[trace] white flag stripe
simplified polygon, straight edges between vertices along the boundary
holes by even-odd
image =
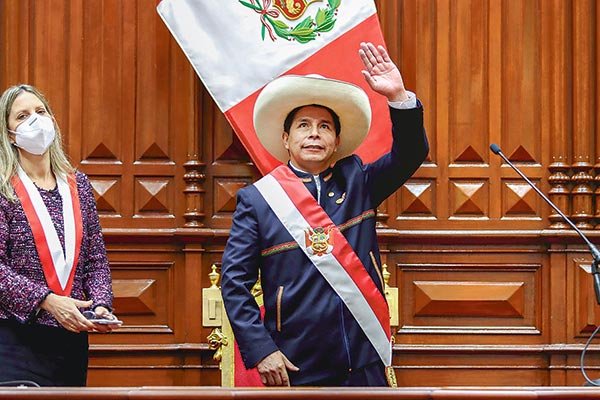
[[[276,215],[301,248],[344,302],[379,355],[383,363],[387,366],[391,365],[391,343],[374,312],[355,283],[340,263],[331,253],[320,256],[308,253],[305,243],[304,233],[310,226],[276,179],[270,173],[254,184]]]
[[[262,24],[259,13],[243,5],[237,0],[214,1],[200,0],[163,0],[157,8],[159,14],[192,64],[196,72],[221,110],[225,112],[261,88],[270,81],[284,73],[308,58],[325,46],[377,12],[373,1],[342,1],[338,9],[334,28],[306,44],[286,40],[279,37],[273,42],[266,33],[264,41],[261,37]],[[317,1],[308,6],[307,12],[326,7],[327,1]]]
[[[65,255],[53,222],[37,188],[23,169],[19,166],[17,172],[29,196],[35,211],[40,221],[52,259],[55,271],[62,289],[65,290],[73,265],[73,261],[75,245],[75,232],[72,199],[70,195],[68,184],[59,176],[56,177],[63,205],[63,219],[65,226],[65,247],[67,250],[67,257],[71,254],[70,262],[65,261]],[[70,208],[70,218],[66,213]],[[67,192],[65,197],[64,191],[65,184]],[[69,204],[70,206],[65,207],[65,204]],[[67,224],[72,225],[67,228]],[[63,190],[60,190],[62,184]]]

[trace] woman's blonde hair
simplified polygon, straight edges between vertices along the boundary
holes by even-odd
[[[33,86],[25,84],[20,84],[9,87],[0,97],[0,133],[0,194],[12,201],[17,200],[11,183],[12,176],[16,173],[19,162],[19,154],[17,148],[9,141],[8,121],[9,115],[14,102],[18,96],[24,92],[29,92],[36,96],[43,104],[54,123],[56,133],[55,138],[49,148],[50,165],[52,172],[56,175],[63,177],[74,171],[62,147],[62,140],[60,130],[48,102],[42,93]]]

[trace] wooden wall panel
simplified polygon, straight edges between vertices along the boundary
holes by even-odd
[[[521,165],[534,180],[544,177],[542,154],[541,101],[542,79],[541,70],[543,41],[540,18],[542,4],[535,1],[499,2],[495,1],[427,2],[399,2],[398,20],[402,23],[385,25],[392,18],[386,15],[382,19],[386,36],[399,35],[402,41],[388,41],[388,46],[402,46],[396,50],[407,86],[415,90],[426,106],[428,135],[432,145],[431,162],[424,165],[414,178],[415,185],[422,188],[422,180],[436,179],[436,188],[435,211],[426,206],[423,213],[414,213],[405,205],[399,207],[393,226],[402,229],[404,222],[415,229],[472,229],[484,227],[491,229],[514,227],[525,229],[542,228],[544,223],[539,213],[544,210],[525,200],[505,198],[514,190],[502,183],[502,179],[514,179],[515,173],[489,151],[489,143],[498,143],[506,154]],[[381,4],[380,13],[392,12],[394,7]],[[517,209],[513,208],[515,202],[522,202]],[[503,196],[506,202],[495,201]],[[423,22],[416,27],[412,21]],[[421,60],[424,67],[421,74]]]
[[[429,160],[414,178],[417,192],[435,181],[435,200],[425,200],[425,209],[416,214],[408,198],[386,204],[392,214],[391,227],[402,228],[405,220],[415,229],[473,229],[481,226],[491,229],[539,229],[546,226],[546,207],[538,208],[522,196],[524,189],[503,181],[515,180],[515,173],[487,150],[492,141],[500,143],[507,154],[544,188],[556,184],[554,196],[568,211],[574,202],[573,216],[584,227],[592,226],[594,197],[592,176],[594,85],[590,85],[595,55],[591,32],[595,32],[593,3],[584,1],[566,9],[563,4],[527,0],[510,2],[459,2],[413,1],[378,3],[389,48],[404,72],[407,86],[414,89],[427,107],[426,125],[432,146]],[[25,33],[23,27],[10,24],[3,29],[9,53],[14,38],[26,40],[28,51],[15,61],[30,74],[7,68],[2,81],[24,78],[44,89],[54,104],[71,154],[85,172],[108,180],[110,176],[120,177],[120,192],[130,198],[118,208],[107,206],[107,227],[132,226],[201,226],[207,210],[211,216],[228,200],[214,197],[204,205],[204,179],[219,170],[248,165],[248,157],[219,111],[201,90],[190,66],[154,12],[155,1],[143,0],[121,4],[113,1],[65,2],[55,0],[48,2],[31,2],[29,8],[8,0],[3,8],[32,28]],[[541,149],[552,142],[559,160],[575,152],[574,164],[549,165]],[[158,203],[152,213],[145,213],[135,194],[143,187]],[[217,214],[207,225],[226,228],[229,220]],[[572,69],[573,89],[557,86]],[[176,202],[168,190],[178,193],[187,186],[184,203]],[[575,100],[571,106],[556,99],[562,93]],[[242,178],[253,179],[258,175],[252,168]],[[212,189],[222,189],[221,181],[208,182]],[[211,134],[214,139],[198,138],[198,132]],[[203,160],[211,160],[211,169],[205,169]],[[578,47],[571,53],[571,42]]]
[[[125,333],[132,331],[143,333],[173,333],[173,324],[175,308],[175,303],[173,262],[164,262],[127,263],[113,262],[111,266],[113,274],[115,301],[113,306],[119,310],[119,316],[127,320],[128,324],[117,333]]]
[[[549,192],[551,200],[568,215],[570,215],[569,186],[568,188],[569,178],[568,173],[571,157],[568,147],[568,138],[570,129],[571,113],[571,94],[569,90],[569,78],[567,73],[569,66],[568,60],[571,55],[569,26],[571,10],[567,3],[560,1],[550,1],[545,5],[542,17],[542,36],[554,38],[542,50],[543,57],[542,70],[544,81],[542,96],[542,115],[543,131],[549,133],[548,144],[551,160],[548,168],[551,175],[547,178],[551,186]],[[568,227],[558,214],[552,211],[548,217],[551,222],[551,228],[560,229]]]
[[[83,100],[81,107],[83,113],[82,118],[78,119],[79,124],[76,137],[81,139],[80,149],[82,162],[93,164],[101,163],[117,167],[131,161],[127,157],[134,120],[130,117],[135,111],[132,94],[135,87],[134,76],[127,71],[127,65],[131,64],[135,58],[133,50],[131,30],[125,32],[124,27],[135,26],[133,2],[129,2],[121,8],[115,2],[101,1],[91,1],[82,12],[83,21],[82,25],[84,46],[81,54],[82,72],[81,96]],[[114,132],[122,132],[124,135],[115,135]]]
[[[544,386],[550,384],[547,373],[548,364],[547,360],[532,352],[525,351],[512,354],[496,349],[481,349],[476,356],[470,352],[450,351],[440,348],[425,353],[409,348],[403,348],[398,353],[398,358],[394,360],[394,364],[400,365],[397,370],[398,384],[402,386],[419,386],[423,387],[434,386],[448,387],[459,386],[529,386],[533,381],[537,385]]]
[[[390,283],[400,288],[400,314],[395,336],[394,365],[401,385],[581,385],[577,358],[591,330],[600,322],[589,273],[590,257],[578,238],[511,168],[487,149],[490,143],[499,143],[506,154],[597,242],[600,219],[600,138],[596,127],[599,104],[600,7],[592,0],[569,2],[558,0],[414,0],[376,1],[388,50],[401,68],[407,87],[417,93],[425,108],[425,123],[431,150],[427,160],[408,183],[379,207],[377,218],[383,257],[391,274]],[[92,335],[90,384],[105,386],[152,385],[219,385],[219,372],[206,338],[212,329],[201,327],[201,288],[210,286],[208,275],[213,264],[219,266],[239,189],[260,177],[258,171],[156,13],[157,0],[0,0],[0,88],[26,81],[45,91],[60,123],[71,160],[89,176],[96,196],[114,277],[117,313],[126,321],[123,329],[110,335]],[[588,358],[592,375],[599,375],[600,349],[594,344]]]
[[[513,161],[539,168],[542,164],[541,153],[541,139],[542,133],[540,123],[541,80],[540,69],[541,64],[540,51],[542,47],[542,41],[539,16],[541,11],[541,4],[537,1],[525,1],[521,2],[504,2],[501,12],[503,17],[501,47],[501,69],[500,74],[501,86],[507,93],[502,95],[497,101],[501,102],[502,110],[501,146],[505,154]],[[535,173],[530,169],[530,174]],[[489,78],[495,79],[493,75]]]
[[[207,189],[213,195],[206,198],[207,217],[206,221],[207,225],[216,228],[230,228],[231,220],[236,203],[236,196],[237,190],[257,180],[260,176],[256,167],[252,164],[248,154],[223,115],[211,99],[207,92],[203,90],[202,101],[202,108],[203,114],[206,118],[203,122],[203,130],[206,140],[205,157],[213,162],[207,170]]]
[[[486,135],[487,121],[487,113],[484,106],[489,102],[486,87],[488,74],[484,72],[486,68],[487,28],[488,17],[487,7],[476,1],[450,2],[449,19],[449,42],[453,44],[449,48],[449,79],[451,84],[448,88],[448,155],[450,164],[481,164],[487,157]],[[467,134],[467,132],[481,132],[480,135]],[[463,72],[470,71],[469,75]]]
[[[103,197],[103,226],[108,227],[174,227],[183,225],[185,203],[175,202],[175,193],[184,189],[183,171],[176,166],[186,164],[190,157],[197,157],[198,149],[192,138],[191,154],[187,154],[191,138],[197,136],[194,113],[197,94],[197,82],[192,69],[156,13],[154,1],[123,2],[111,0],[71,1],[58,0],[22,2],[10,0],[2,3],[8,19],[20,21],[20,25],[10,24],[3,29],[7,50],[11,52],[13,43],[19,43],[20,57],[6,57],[3,63],[11,66],[2,72],[2,87],[22,81],[36,85],[47,95],[59,121],[72,160],[93,179],[98,198]]]
[[[572,189],[573,195],[573,203],[572,216],[579,228],[586,229],[593,228],[592,196],[593,192],[591,184],[593,179],[591,172],[595,131],[594,96],[595,87],[589,84],[594,81],[593,73],[595,60],[594,53],[594,10],[596,1],[578,1],[573,4],[573,58],[573,153],[574,157],[572,167],[573,174],[571,178],[574,185]]]
[[[584,258],[576,258],[569,261],[571,261],[567,267],[571,273],[569,275],[567,279],[567,284],[573,285],[569,288],[570,294],[567,298],[574,301],[568,303],[568,315],[572,320],[570,335],[572,339],[587,337],[592,333],[596,326],[600,310],[597,305],[591,273],[591,261]]]
[[[459,343],[488,344],[527,344],[544,343],[547,323],[544,317],[548,311],[539,305],[545,302],[546,263],[543,250],[536,246],[514,246],[509,249],[496,245],[488,245],[483,248],[479,245],[462,246],[431,244],[427,245],[407,245],[400,248],[392,247],[387,255],[387,265],[396,265],[395,274],[396,283],[400,290],[400,325],[397,332],[396,343],[412,344],[421,342],[423,334],[432,336],[427,341],[449,345]]]

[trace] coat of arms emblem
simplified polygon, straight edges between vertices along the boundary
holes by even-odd
[[[275,41],[278,37],[283,39],[300,43],[307,43],[317,38],[321,33],[328,32],[332,30],[336,21],[337,12],[342,0],[327,0],[327,5],[323,7],[318,8],[315,13],[309,13],[309,6],[313,3],[320,3],[325,0],[238,0],[241,4],[259,14],[260,21],[262,25],[261,30],[262,41],[264,39],[267,32],[271,40]],[[296,25],[289,25],[289,21],[293,21],[301,19]]]
[[[314,0],[310,1],[306,0],[273,0],[273,6],[280,10],[283,15],[289,20],[295,20],[299,18],[303,15],[306,10],[308,5],[313,2],[321,1],[323,0]]]
[[[305,231],[305,245],[309,254],[314,255],[321,256],[325,254],[332,253],[334,241],[333,237],[332,232],[335,228],[331,227],[327,228],[318,227],[313,229],[309,228]]]

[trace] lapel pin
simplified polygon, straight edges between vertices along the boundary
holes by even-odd
[[[345,199],[346,195],[346,192],[344,192],[340,198],[335,201],[336,205],[337,203],[338,205],[343,203]]]

